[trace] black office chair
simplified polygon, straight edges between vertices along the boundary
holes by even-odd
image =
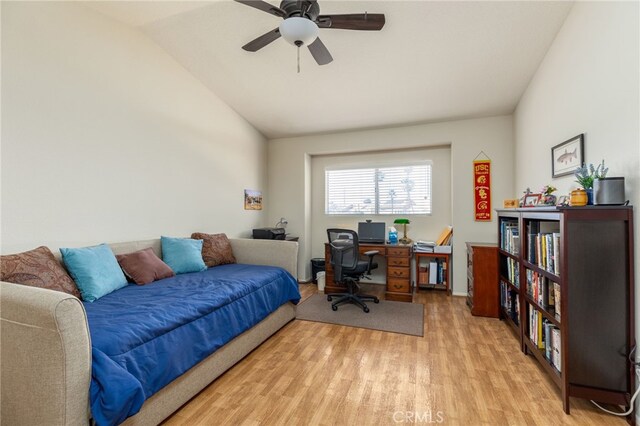
[[[375,303],[379,303],[379,299],[371,295],[359,294],[359,282],[361,278],[371,279],[366,275],[370,275],[372,269],[376,269],[378,265],[373,261],[373,257],[380,252],[374,250],[363,253],[368,257],[367,261],[360,261],[358,237],[356,231],[344,229],[328,229],[327,231],[331,252],[330,262],[334,272],[334,283],[345,283],[347,287],[347,293],[333,293],[327,294],[327,300],[331,302],[335,296],[337,299],[331,304],[332,310],[337,311],[339,305],[346,303],[352,303],[361,306],[364,312],[368,313],[369,309],[364,302],[366,300],[371,300]]]

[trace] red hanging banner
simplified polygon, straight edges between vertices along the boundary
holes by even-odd
[[[491,221],[491,197],[490,178],[491,160],[477,160],[473,162],[474,164],[474,189],[475,221]]]

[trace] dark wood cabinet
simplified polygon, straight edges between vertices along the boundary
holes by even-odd
[[[564,411],[568,414],[570,410],[570,397],[589,399],[601,403],[628,406],[635,387],[635,367],[631,361],[634,357],[635,343],[634,319],[633,234],[633,209],[629,206],[586,206],[582,207],[540,207],[498,210],[498,256],[500,303],[500,315],[516,332],[523,352],[534,357],[561,390]],[[626,419],[634,425],[635,419],[633,414]]]
[[[499,317],[498,265],[498,246],[494,243],[481,243],[467,242],[467,304],[470,308],[472,315],[497,318]]]

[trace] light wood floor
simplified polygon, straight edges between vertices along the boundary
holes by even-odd
[[[425,334],[423,338],[371,330],[296,320],[291,322],[198,395],[166,421],[167,425],[267,424],[362,425],[398,424],[405,416],[411,416],[414,423],[461,425],[624,425],[626,421],[600,412],[587,401],[572,398],[570,415],[563,414],[559,391],[533,358],[519,352],[517,340],[507,325],[495,319],[472,317],[466,307],[464,297],[447,297],[443,292],[423,291],[414,297],[414,303],[425,304]],[[314,284],[301,284],[303,299],[318,291]]]

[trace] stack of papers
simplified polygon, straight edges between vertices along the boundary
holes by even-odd
[[[416,241],[414,245],[414,252],[421,252],[432,253],[434,252],[434,248],[437,244],[435,242],[427,241]]]

